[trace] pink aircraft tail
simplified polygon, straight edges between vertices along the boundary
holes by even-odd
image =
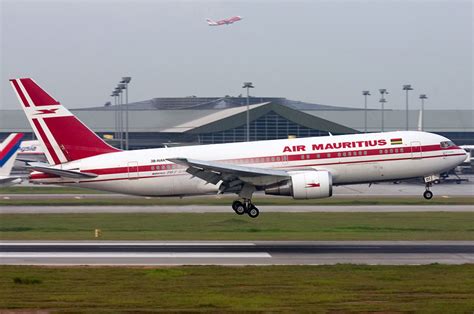
[[[102,154],[120,151],[105,142],[86,126],[63,106],[40,87],[30,78],[10,79],[10,81],[13,87],[30,123],[46,154],[49,164],[58,164]]]

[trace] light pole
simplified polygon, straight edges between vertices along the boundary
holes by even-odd
[[[413,89],[410,84],[406,84],[408,85],[403,85],[403,90],[407,91],[406,92],[406,130],[409,130],[409,112],[408,95],[409,91]]]
[[[250,124],[249,106],[249,89],[254,87],[252,84],[252,82],[244,82],[242,88],[247,88],[247,107],[246,122],[247,126],[246,127],[246,140],[247,142],[250,141],[250,129],[249,122]]]
[[[424,129],[424,100],[428,98],[427,97],[426,94],[420,94],[419,98],[421,99],[421,131],[425,130]]]
[[[114,90],[113,92],[112,90],[111,96],[114,97],[114,122],[115,130],[114,139],[118,138],[118,119],[117,102],[117,98],[118,94],[116,90]]]
[[[119,83],[116,88],[119,94],[119,102],[120,106],[119,111],[119,126],[120,132],[119,136],[120,142],[120,149],[123,149],[124,147],[124,139],[123,116],[123,89],[125,89],[125,84],[121,83]]]
[[[116,113],[117,125],[117,139],[119,142],[119,147],[121,147],[122,146],[121,141],[121,121],[120,116],[121,118],[120,111],[120,99],[121,89],[118,87],[115,88],[115,92],[117,99]]]
[[[367,96],[369,96],[371,95],[369,91],[362,91],[362,93],[364,97],[364,132],[367,133]]]
[[[125,126],[125,149],[128,150],[129,148],[129,116],[128,97],[128,84],[130,83],[131,79],[131,77],[122,77],[122,79],[120,82],[121,84],[125,84],[125,91],[126,97],[125,95],[126,101],[125,99],[126,107]]]
[[[384,96],[385,94],[389,94],[387,90],[385,89],[379,89],[380,95],[381,93],[381,99],[378,101],[380,102],[382,107],[381,114],[381,132],[384,132],[384,108],[386,101],[385,97]]]

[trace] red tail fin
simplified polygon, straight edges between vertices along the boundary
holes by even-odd
[[[58,164],[102,154],[119,151],[105,142],[86,126],[63,106],[40,87],[31,78],[22,78],[20,79],[11,79],[10,81],[14,89],[30,123],[37,137],[41,142],[46,154],[48,160],[50,164]]]

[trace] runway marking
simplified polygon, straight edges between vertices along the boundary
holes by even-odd
[[[268,253],[262,252],[236,253],[232,252],[212,253],[197,253],[177,252],[141,253],[43,253],[21,252],[4,252],[0,254],[0,258],[269,258],[273,257]]]
[[[255,243],[247,242],[181,242],[115,242],[98,242],[100,241],[94,242],[23,242],[7,241],[9,242],[0,241],[0,246],[58,246],[62,245],[73,246],[255,246]]]

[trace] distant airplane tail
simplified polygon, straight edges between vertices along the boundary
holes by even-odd
[[[9,176],[12,169],[21,143],[21,139],[23,138],[23,133],[11,133],[0,145],[0,176]]]
[[[47,159],[50,164],[58,164],[102,154],[120,151],[105,142],[86,126],[62,105],[45,91],[37,85],[35,81],[29,78],[21,78],[19,79],[11,79],[10,81],[30,123],[45,152]]]
[[[207,18],[206,20],[208,24],[208,25],[212,26],[217,25],[217,23],[211,19]]]

